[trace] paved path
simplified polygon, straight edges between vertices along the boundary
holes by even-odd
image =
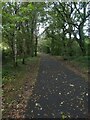
[[[27,108],[26,111],[26,118],[61,118],[63,115],[66,116],[73,118],[85,118],[87,117],[88,109],[88,85],[83,78],[77,75],[72,71],[70,70],[60,61],[55,60],[48,56],[43,56],[41,60],[39,72],[37,80],[37,82],[33,91],[33,93],[28,102]]]

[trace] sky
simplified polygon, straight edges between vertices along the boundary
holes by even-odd
[[[46,28],[40,25],[39,30],[39,35],[42,34],[45,29]]]

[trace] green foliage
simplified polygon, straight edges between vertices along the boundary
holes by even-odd
[[[34,56],[35,52],[38,52],[35,50],[37,49],[37,45],[35,40],[36,40],[35,36],[37,36],[36,30],[37,30],[38,17],[37,15],[41,9],[43,4],[40,5],[39,3],[20,3],[22,4],[18,3],[13,3],[7,2],[9,3],[3,3],[2,6],[2,14],[3,28],[2,32],[3,42],[8,45],[10,50],[12,54],[12,59],[14,60],[14,64],[16,64],[18,56],[22,57],[22,59],[25,59],[25,56],[29,55]],[[7,54],[3,54],[4,57]],[[39,5],[41,6],[39,9]],[[36,49],[34,49],[35,46]],[[9,54],[8,55],[9,57]]]
[[[41,25],[44,26],[45,30],[44,34],[44,38],[42,37],[46,41],[41,42],[40,40],[38,50],[55,55],[60,55],[66,57],[70,56],[87,55],[88,53],[88,47],[89,43],[88,41],[88,37],[86,37],[83,31],[84,26],[88,15],[88,13],[86,10],[88,4],[80,2],[81,3],[68,3],[70,2],[64,3],[59,2],[57,3],[36,3],[32,2],[18,3],[13,3],[7,2],[9,3],[2,3],[2,15],[3,27],[2,32],[3,42],[8,45],[10,53],[10,54],[7,55],[10,56],[11,55],[14,60],[15,63],[18,58],[18,56],[22,58],[22,59],[26,59],[24,58],[29,55],[33,57],[37,51],[37,37],[39,40],[39,33],[38,35],[39,29],[37,28]],[[79,39],[77,36],[78,33]]]
[[[51,41],[54,41],[50,43],[53,44],[49,46],[52,52],[52,54],[68,56],[69,55],[82,55],[80,54],[86,55],[87,53],[86,45],[84,37],[86,35],[83,32],[84,23],[86,22],[86,19],[88,15],[88,12],[86,11],[87,5],[86,3],[81,3],[83,2],[77,3],[63,3],[59,2],[58,4],[56,3],[52,4],[54,5],[48,3],[48,5],[51,7],[47,11],[49,17],[47,17],[48,25],[49,23],[48,29],[46,29],[46,34],[47,38],[51,38]],[[79,7],[78,7],[80,4],[81,8]],[[79,39],[77,36],[78,33]],[[68,38],[67,36],[68,33]],[[80,10],[82,9],[82,11]]]
[[[68,57],[69,62],[70,61],[77,66],[79,66],[77,67],[85,73],[88,72],[89,68],[89,66],[90,56],[71,56],[73,57]]]

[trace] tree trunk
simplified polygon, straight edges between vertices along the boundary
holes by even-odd
[[[35,56],[34,55],[34,38],[33,33],[34,35],[33,31],[34,32],[33,24],[34,24],[32,19],[32,23],[31,34],[31,51],[30,49],[31,57]]]
[[[68,48],[68,52],[69,56],[73,56],[72,50],[73,52],[72,46],[71,33],[70,31],[69,33],[69,40],[67,46]]]
[[[26,48],[25,43],[25,39],[23,39],[23,53],[22,64],[25,64],[25,58]]]
[[[23,53],[22,64],[25,64],[25,53]]]
[[[17,64],[17,42],[16,44],[17,41],[15,37],[14,46],[14,65],[16,68]],[[15,36],[16,38],[16,35]]]
[[[14,46],[13,44],[14,48],[14,65],[16,68],[17,64],[17,41],[16,37],[17,31],[16,33],[17,29],[17,23],[16,21],[15,27],[14,40]],[[18,8],[17,3],[15,3],[15,16],[17,14]]]
[[[37,56],[37,49],[38,39],[36,35],[36,37],[35,40],[36,38],[35,45],[35,56]]]
[[[54,39],[52,37],[51,44],[51,55],[54,55]]]
[[[86,51],[85,47],[84,42],[80,40],[79,45],[81,49],[83,57],[84,56],[86,55]]]
[[[78,42],[79,42],[79,45],[81,49],[83,57],[85,54],[86,56],[86,51],[84,43],[83,28],[84,24],[84,23],[80,25],[79,28],[79,36],[80,38]]]

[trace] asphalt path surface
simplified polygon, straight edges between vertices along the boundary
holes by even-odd
[[[39,72],[38,74],[37,81],[34,88],[33,93],[29,100],[28,101],[28,105],[27,105],[25,114],[26,118],[59,118],[63,117],[74,118],[87,118],[88,112],[88,84],[85,79],[75,73],[66,67],[62,61],[60,61],[56,60],[47,55],[48,56],[42,56],[40,64]]]

